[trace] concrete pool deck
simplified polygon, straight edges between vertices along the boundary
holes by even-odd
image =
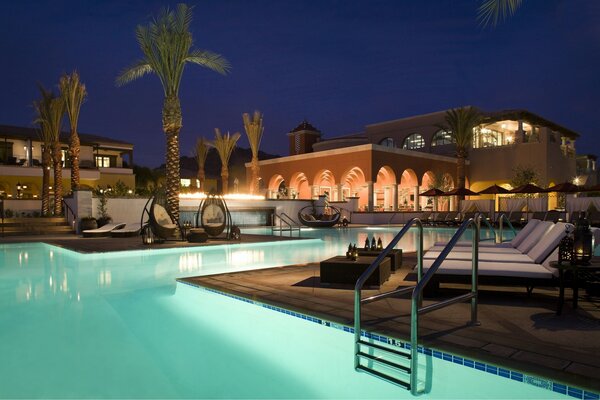
[[[479,319],[481,326],[468,326],[470,307],[468,303],[456,304],[420,317],[420,344],[551,379],[600,392],[600,300],[586,297],[580,289],[579,309],[572,309],[571,290],[567,289],[562,316],[555,315],[559,290],[550,288],[535,288],[531,297],[527,296],[525,288],[481,286],[479,296]],[[321,286],[319,276],[319,263],[256,270],[180,279],[189,284],[206,287],[347,325],[353,325],[354,290],[348,286]],[[410,300],[406,297],[390,298],[363,306],[363,325],[365,329],[408,341],[410,333]],[[405,254],[403,267],[378,289],[364,290],[363,297],[415,284],[404,279],[416,262],[414,255]],[[436,299],[425,299],[425,305],[466,291],[467,285],[444,285]]]
[[[292,237],[250,234],[242,234],[241,241],[235,241],[223,239],[210,239],[204,243],[192,243],[185,241],[167,241],[160,244],[144,245],[140,236],[117,238],[108,237],[86,238],[72,234],[67,234],[63,235],[11,236],[0,238],[0,244],[36,242],[41,242],[60,247],[81,253],[101,253],[136,250],[154,250],[180,248],[192,248],[223,245],[231,245],[236,244],[277,242],[282,241],[311,239],[306,237]]]

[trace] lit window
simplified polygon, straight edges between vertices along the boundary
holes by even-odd
[[[405,139],[402,148],[411,150],[418,149],[425,147],[425,142],[423,138],[420,134],[414,133],[416,134],[412,134]]]
[[[181,186],[184,187],[190,187],[191,183],[191,179],[182,179],[180,180],[181,182]]]
[[[380,145],[387,147],[395,147],[395,144],[393,139],[389,137],[386,137],[379,142]]]
[[[434,136],[432,140],[432,146],[439,146],[444,145],[451,144],[455,143],[454,139],[452,135],[451,131],[439,130]]]
[[[103,168],[109,168],[110,166],[110,157],[106,156],[95,156],[96,166],[96,167]]]

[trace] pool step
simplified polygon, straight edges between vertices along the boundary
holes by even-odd
[[[5,218],[0,224],[0,234],[5,236],[28,235],[52,234],[65,233],[73,233],[74,231],[72,225],[67,222],[66,218],[62,217],[20,217],[16,218]]]
[[[409,365],[405,365],[407,361],[409,362],[411,357],[410,353],[405,352],[386,346],[361,340],[358,341],[359,349],[356,355],[359,361],[356,369],[360,371],[365,372],[399,386],[404,388],[410,391],[410,376],[411,370]]]

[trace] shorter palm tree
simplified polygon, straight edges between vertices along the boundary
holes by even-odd
[[[490,25],[494,27],[501,21],[515,14],[516,10],[521,6],[523,0],[482,0],[481,4],[478,9],[478,15],[477,17],[482,27]]]
[[[33,103],[37,116],[34,122],[39,125],[39,134],[42,145],[42,169],[43,173],[42,180],[42,207],[41,211],[42,215],[46,216],[50,215],[50,169],[52,162],[52,149],[56,128],[55,123],[60,120],[61,116],[59,100],[52,92],[45,89],[41,86],[38,86],[41,94],[41,99]]]
[[[207,157],[210,144],[203,136],[197,140],[196,145],[194,151],[194,156],[196,160],[198,167],[198,171],[197,176],[199,183],[199,190],[204,192],[205,174],[205,162]]]
[[[228,132],[224,135],[222,135],[219,129],[215,127],[215,138],[211,145],[217,150],[220,157],[222,165],[221,167],[222,189],[222,193],[225,194],[228,192],[228,178],[229,180],[228,164],[233,150],[241,135],[237,132],[232,135]]]
[[[264,132],[263,117],[259,111],[255,111],[252,120],[247,112],[243,114],[243,118],[244,126],[252,152],[251,168],[252,174],[250,185],[250,192],[254,194],[259,192],[259,172],[260,168],[258,164],[258,154],[261,140]]]
[[[480,124],[482,117],[479,111],[472,107],[463,107],[461,108],[453,109],[446,111],[445,119],[447,126],[438,126],[442,129],[450,133],[455,143],[457,160],[457,188],[465,188],[465,172],[466,160],[468,156],[468,151],[473,141],[473,129]]]

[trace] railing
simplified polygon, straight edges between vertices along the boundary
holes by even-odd
[[[510,221],[506,214],[502,213],[498,219],[498,235],[496,238],[496,243],[501,243],[503,240],[503,221],[505,220],[515,236],[516,234],[516,230]],[[499,236],[499,241],[498,239]]]
[[[480,235],[478,221],[481,217],[474,219],[469,219],[462,224],[423,277],[422,263],[417,263],[418,273],[419,278],[415,287],[412,293],[411,304],[411,372],[410,378],[411,390],[414,395],[418,394],[417,389],[418,345],[418,333],[419,315],[434,311],[456,303],[471,300],[471,325],[477,325],[477,305],[478,289],[477,285],[478,275],[478,248]],[[448,255],[464,233],[469,227],[473,227],[472,250],[472,284],[470,293],[462,295],[423,307],[421,305],[422,293],[425,287],[442,264]]]
[[[277,230],[279,231],[281,236],[284,230],[289,231],[290,235],[296,229],[300,235],[301,230],[299,225],[288,215],[284,211],[280,214],[274,213],[274,218],[279,218],[279,228],[275,230],[274,224],[275,226],[275,220],[271,229],[272,233]],[[284,224],[288,227],[284,229],[282,224]]]
[[[498,242],[498,236],[493,226],[489,221],[489,219],[485,217],[482,213],[477,213],[474,218],[479,224],[479,226],[482,220],[491,231],[493,233],[495,242],[497,243],[501,243],[502,241],[502,237]],[[491,239],[481,239],[484,240],[493,240]]]
[[[76,228],[75,226],[77,218],[74,212],[64,199],[63,200],[63,204],[64,214],[66,219],[68,223],[71,223],[72,227],[75,232]],[[69,219],[69,214],[71,215],[71,219]]]
[[[399,212],[394,212],[388,221],[388,225],[390,225],[393,219],[398,213]]]

